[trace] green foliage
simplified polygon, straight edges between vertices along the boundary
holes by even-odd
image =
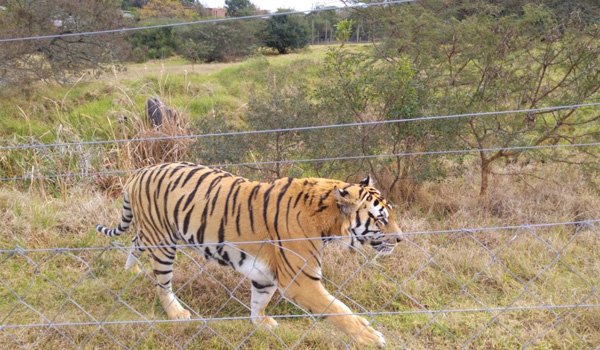
[[[225,0],[226,13],[228,17],[238,17],[252,15],[256,13],[256,6],[248,0]]]
[[[313,43],[317,43],[330,42],[334,41],[335,37],[335,27],[336,23],[340,20],[340,16],[337,10],[328,10],[327,11],[313,12],[306,16],[306,19],[310,26],[311,36],[312,34],[311,41]]]
[[[310,75],[306,74],[312,63],[297,62],[281,67],[272,65],[263,60],[258,60],[251,65],[252,69],[247,71],[236,71],[237,78],[251,79],[250,93],[247,108],[242,118],[239,120],[218,111],[200,120],[197,125],[202,133],[213,133],[246,130],[246,129],[257,130],[288,128],[319,123],[319,114],[309,96],[309,90],[306,84]],[[198,140],[195,152],[203,162],[209,164],[272,161],[286,160],[300,157],[313,146],[307,139],[307,134],[302,132],[282,132],[280,133],[259,134],[231,137],[213,137]],[[302,175],[302,169],[289,164],[259,165],[264,178],[276,178],[286,175]],[[237,173],[243,173],[243,169],[237,169]]]
[[[399,58],[394,61],[387,61],[373,58],[371,54],[359,53],[339,49],[329,51],[316,92],[320,102],[320,110],[336,123],[344,123],[357,121],[390,120],[413,118],[423,112],[422,106],[428,104],[428,96],[410,60],[406,57]],[[441,121],[426,123],[397,123],[359,128],[349,128],[343,140],[336,140],[345,145],[344,152],[354,155],[368,155],[406,153],[425,150],[437,147],[451,147],[456,141],[452,123]],[[366,160],[359,167],[369,167],[380,187],[387,192],[390,198],[406,200],[410,200],[414,194],[415,186],[425,180],[430,180],[439,176],[442,170],[438,164],[422,157],[392,157],[381,161]]]
[[[439,1],[431,0],[417,6],[395,7],[391,9],[372,11],[370,25],[378,26],[383,39],[377,50],[377,56],[387,61],[396,61],[399,56],[410,57],[416,71],[421,72],[418,79],[428,96],[426,114],[441,114],[510,109],[531,108],[577,103],[597,98],[600,90],[600,31],[596,25],[582,21],[577,11],[566,15],[556,8],[534,3],[523,3],[507,12],[506,3],[491,4],[485,1],[469,2],[452,2],[445,6]],[[597,119],[594,115],[581,111],[570,110],[517,116],[493,116],[485,118],[463,119],[455,122],[463,147],[476,149],[530,145],[539,145],[590,140],[594,137],[589,128]],[[517,151],[480,152],[481,180],[481,194],[486,192],[492,167],[502,160],[513,162],[519,158],[532,159],[532,155]],[[546,157],[556,157],[557,153],[545,153]]]
[[[350,19],[344,19],[339,22],[335,25],[336,33],[336,40],[337,40],[343,43],[342,44],[348,41],[352,35],[352,29],[355,24],[356,24],[354,20]]]
[[[163,59],[171,56],[176,51],[176,42],[173,28],[165,27],[164,28],[150,29],[135,32],[128,38],[133,47],[133,59],[137,62],[142,62],[151,59]]]
[[[264,37],[263,41],[266,46],[277,50],[280,54],[284,54],[288,53],[290,49],[298,49],[307,46],[310,41],[305,21],[301,16],[293,15],[282,15],[269,18],[266,22],[266,27],[264,33]],[[285,12],[290,10],[281,9],[278,11]]]
[[[250,55],[257,47],[259,43],[257,37],[261,23],[259,22],[231,22],[229,23],[211,24],[179,28],[176,32],[177,42],[177,52],[184,57],[192,61],[208,62],[217,61],[227,61]]]

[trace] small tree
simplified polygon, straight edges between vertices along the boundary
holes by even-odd
[[[283,15],[271,17],[267,20],[264,38],[264,44],[268,47],[276,49],[281,54],[286,54],[291,49],[295,49],[302,48],[308,45],[310,39],[306,25],[302,17],[295,15]],[[288,9],[279,9],[278,13],[291,11]]]
[[[352,35],[353,27],[355,25],[355,21],[351,19],[344,19],[336,24],[335,26],[336,30],[336,40],[340,41],[342,44],[342,46],[349,40]]]
[[[186,58],[193,61],[209,62],[216,61],[226,61],[250,55],[260,44],[258,36],[262,28],[263,22],[255,21],[238,21],[236,22],[207,24],[202,26],[194,26],[178,28],[176,31],[177,43],[177,52]]]
[[[226,13],[228,17],[239,17],[252,15],[256,13],[256,6],[248,0],[225,0]]]

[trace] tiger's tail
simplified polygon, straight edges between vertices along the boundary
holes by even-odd
[[[124,200],[121,221],[117,227],[113,229],[107,227],[107,226],[99,224],[96,226],[96,230],[101,233],[107,236],[112,237],[120,236],[123,233],[128,230],[133,218],[133,214],[131,209],[131,205],[128,197],[127,190],[124,193]]]

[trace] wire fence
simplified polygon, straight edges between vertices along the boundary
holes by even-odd
[[[348,254],[341,236],[323,250],[323,283],[333,296],[350,307],[351,312],[342,313],[327,309],[314,313],[287,297],[287,291],[307,264],[306,259],[292,280],[278,288],[280,295],[274,298],[266,313],[280,324],[276,329],[253,324],[250,282],[201,257],[206,246],[180,245],[174,271],[174,290],[178,298],[191,313],[190,320],[167,319],[160,306],[153,302],[155,278],[147,258],[140,258],[140,272],[122,270],[128,249],[118,244],[101,247],[21,248],[0,250],[0,344],[5,348],[57,347],[76,348],[101,347],[133,349],[151,346],[182,349],[212,344],[217,347],[232,348],[274,347],[278,348],[351,347],[352,339],[324,321],[360,316],[368,319],[372,327],[382,333],[391,348],[429,348],[433,344],[444,347],[476,348],[489,347],[494,341],[524,347],[545,345],[562,336],[570,348],[592,348],[598,345],[597,334],[590,331],[598,318],[600,276],[597,269],[598,259],[593,253],[600,245],[599,218],[580,221],[471,228],[403,233],[393,256],[381,257],[364,249]],[[233,242],[213,243],[218,246],[244,251],[244,244],[259,244],[264,251],[288,240],[272,241],[267,240],[238,244]]]
[[[23,144],[0,146],[0,151],[55,148],[64,147],[95,146],[99,145],[116,144],[138,142],[152,142],[174,140],[196,139],[220,137],[269,134],[276,133],[331,129],[351,127],[361,127],[381,125],[418,122],[467,118],[500,116],[505,115],[514,116],[522,114],[541,114],[551,112],[567,110],[574,110],[589,107],[596,107],[600,106],[600,102],[587,102],[589,103],[574,104],[537,108],[504,110],[500,111],[480,112],[447,115],[427,116],[412,118],[394,119],[367,121],[348,123],[283,128],[259,130],[254,130],[227,132],[209,133],[185,135],[175,135],[124,139],[104,140],[86,141],[62,143],[49,143]]]
[[[383,256],[369,250],[348,250],[347,236],[291,238],[287,239],[142,246],[143,250],[178,249],[173,279],[175,296],[191,314],[187,319],[169,319],[158,302],[154,286],[160,284],[147,253],[139,259],[139,270],[124,270],[121,265],[129,258],[129,249],[122,244],[49,247],[0,246],[0,348],[174,348],[274,348],[289,349],[328,348],[353,348],[353,340],[368,338],[374,343],[396,349],[530,347],[599,348],[600,296],[597,291],[600,286],[600,220],[594,219],[402,232],[394,237],[401,239],[391,256]],[[0,152],[57,152],[69,148],[272,134],[499,116],[535,115],[600,106],[600,101],[547,107],[294,127],[226,132],[70,142],[3,144]],[[292,279],[277,286],[277,294],[267,308],[268,322],[254,314],[254,288],[248,280],[207,259],[205,248],[244,253],[249,246],[258,246],[259,253],[284,248],[298,263]],[[415,151],[221,163],[211,165],[221,168],[449,155],[468,155],[497,152],[596,148],[600,142],[574,143],[541,144]],[[38,35],[16,38],[0,38],[0,43],[107,34],[117,34],[140,30],[299,14],[306,11],[292,11],[281,13],[55,35]],[[313,310],[297,300],[291,292],[300,285],[302,273],[317,273],[333,298],[323,309]],[[33,167],[22,176],[0,177],[0,182],[124,175],[130,170],[95,170],[86,166],[79,172],[47,173]],[[302,244],[314,247],[314,242],[323,242],[313,254],[323,257],[322,270],[317,271],[308,259],[294,248]],[[415,0],[393,0],[346,6],[351,9],[407,3]],[[349,335],[334,329],[331,324],[358,324]],[[340,311],[338,301],[348,306]],[[324,7],[311,12],[333,10]]]
[[[49,158],[41,163],[55,163],[58,159],[62,163],[65,159],[72,164],[74,156],[82,166],[77,166],[78,170],[54,173],[35,165],[22,171],[23,175],[0,177],[0,182],[6,182],[63,179],[75,179],[125,175],[134,170],[112,169],[98,170],[98,166],[92,166],[89,159],[95,156],[82,148],[89,146],[120,145],[154,143],[173,141],[198,140],[221,137],[231,138],[231,142],[236,142],[236,138],[247,136],[262,136],[268,134],[278,134],[309,131],[314,132],[353,127],[357,128],[417,122],[427,122],[468,118],[483,118],[495,116],[506,116],[512,118],[521,114],[540,114],[562,111],[573,111],[583,108],[594,108],[600,106],[600,102],[585,103],[554,106],[539,108],[467,113],[463,114],[428,116],[414,118],[368,121],[348,123],[254,130],[198,134],[168,135],[123,139],[49,143],[35,143],[0,146],[0,152],[10,153],[33,152],[24,157]],[[362,150],[354,150],[362,154],[348,154],[324,157],[266,160],[208,163],[209,166],[221,168],[277,166],[286,165],[313,164],[341,161],[401,159],[428,156],[469,155],[479,155],[483,153],[502,152],[530,152],[534,151],[579,149],[584,150],[599,147],[599,142],[576,143],[572,142],[558,142],[552,139],[550,144],[542,144],[488,147],[483,146],[458,149],[446,149],[369,154]],[[102,156],[109,153],[111,149],[96,149],[94,154]],[[170,153],[169,148],[159,153]],[[167,148],[178,146],[165,144]],[[203,146],[210,149],[213,145]],[[38,160],[29,162],[37,164]],[[237,153],[234,149],[229,153]]]

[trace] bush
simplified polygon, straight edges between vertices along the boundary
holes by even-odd
[[[133,59],[138,62],[142,62],[151,59],[157,59],[166,58],[172,55],[176,50],[176,43],[173,29],[168,27],[163,28],[149,29],[135,32],[128,38],[133,48]]]
[[[190,60],[203,62],[222,61],[228,61],[250,55],[258,46],[257,34],[259,30],[260,22],[239,22],[235,23],[231,22],[190,27],[178,28],[176,32],[177,42],[177,53]]]

